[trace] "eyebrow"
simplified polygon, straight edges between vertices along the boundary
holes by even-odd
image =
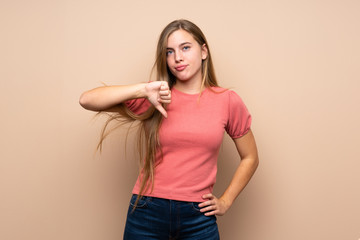
[[[191,44],[189,45],[193,44],[189,42],[184,42],[180,44],[179,47],[183,46],[184,45]],[[172,49],[174,48],[170,48],[168,47],[165,49]]]

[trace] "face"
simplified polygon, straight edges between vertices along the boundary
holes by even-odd
[[[202,60],[206,59],[207,55],[207,49],[205,45],[201,46],[193,37],[191,34],[184,30],[181,29],[174,32],[168,37],[167,46],[167,65],[174,76],[176,77],[177,81],[199,81],[200,84],[202,79],[201,72]]]

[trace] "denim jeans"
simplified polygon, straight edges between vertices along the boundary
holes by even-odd
[[[197,203],[172,200],[144,196],[139,201],[137,206],[134,211],[133,208],[137,195],[133,195],[130,202],[124,234],[124,240],[219,240],[219,234],[215,216],[205,216],[204,213],[201,213]]]

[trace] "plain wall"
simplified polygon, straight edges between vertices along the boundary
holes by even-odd
[[[360,54],[360,2],[355,0],[255,1],[234,0],[228,1],[199,0],[195,1],[145,1],[75,0],[39,1],[1,0],[0,5],[0,51],[1,105],[0,198],[0,240],[110,240],[121,239],[129,200],[137,172],[137,165],[131,135],[125,149],[125,130],[118,130],[107,139],[101,155],[94,152],[105,117],[93,119],[94,113],[82,109],[78,103],[79,95],[86,90],[105,84],[127,84],[147,81],[153,63],[157,39],[164,26],[174,19],[185,18],[193,21],[205,32],[212,52],[217,75],[221,86],[233,89],[242,97],[253,116],[252,128],[258,144],[260,165],[254,177],[226,215],[218,218],[222,240],[301,240],[306,239],[355,240],[360,238],[360,126],[360,76],[359,72]],[[218,179],[215,192],[219,196],[228,184],[240,159],[231,140],[226,136],[220,153]]]

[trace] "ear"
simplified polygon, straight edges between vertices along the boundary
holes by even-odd
[[[208,49],[205,43],[201,46],[202,61],[203,60],[205,60],[208,56]]]

